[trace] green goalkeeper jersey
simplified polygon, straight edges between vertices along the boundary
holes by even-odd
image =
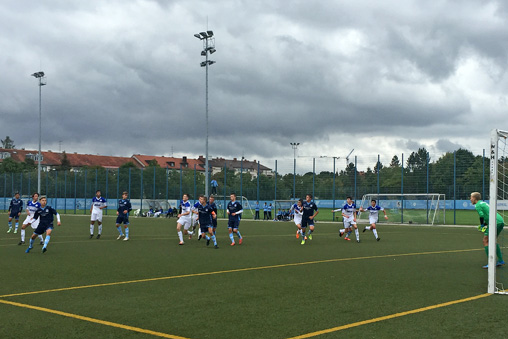
[[[485,202],[480,200],[476,203],[475,208],[479,215],[479,217],[484,219],[484,224],[488,226],[489,222],[489,205]],[[497,213],[496,218],[496,223],[497,225],[504,224],[504,221],[502,217],[499,213]]]

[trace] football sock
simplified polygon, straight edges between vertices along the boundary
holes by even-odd
[[[377,230],[376,229],[372,229],[374,235],[377,240],[378,237]]]
[[[127,239],[129,236],[129,228],[127,227],[125,229],[125,233]]]
[[[233,233],[229,233],[229,236],[232,243],[234,243],[234,238]]]
[[[12,223],[10,220],[8,223],[9,229],[12,229]]]
[[[25,229],[21,229],[20,234],[21,232],[21,241],[25,241]]]
[[[199,228],[198,231],[198,236],[201,236],[202,235],[201,228]]]
[[[211,239],[207,233],[205,236],[205,237],[208,241],[209,240]]]
[[[33,245],[34,239],[30,238],[30,242],[29,247],[33,247]]]
[[[93,235],[94,231],[94,226],[92,223],[90,226],[90,235]]]
[[[358,240],[360,240],[359,237],[359,233],[358,229],[355,228],[355,233],[357,241]]]
[[[488,246],[484,246],[485,253],[486,253],[488,259],[489,253]]]
[[[313,230],[309,229],[307,236],[308,235],[309,235],[313,233]]]
[[[100,225],[98,225],[98,234],[100,235],[102,232],[102,224]]]
[[[346,234],[346,238],[350,238],[349,237],[352,232],[353,231],[348,231],[347,236]]]
[[[17,230],[19,226],[19,224],[17,221],[15,224],[15,230]]]
[[[498,261],[503,261],[503,259],[501,249],[499,245],[500,244],[496,244],[496,250]]]
[[[213,241],[214,245],[217,245],[216,236],[214,235],[213,234],[211,238]]]
[[[371,228],[372,227],[368,226],[364,228],[367,230],[370,230]]]
[[[236,232],[236,233],[239,239],[242,239],[242,237],[239,231]]]
[[[180,242],[183,242],[183,235],[182,231],[178,231],[178,235]]]
[[[44,241],[44,239],[42,235],[37,236],[39,237],[40,241]]]
[[[46,248],[50,240],[50,235],[47,235],[45,239],[43,248]]]
[[[117,230],[118,230],[120,235],[124,235],[123,234],[121,226],[117,226]]]
[[[340,233],[344,233],[345,231],[345,229],[340,229],[339,231]]]

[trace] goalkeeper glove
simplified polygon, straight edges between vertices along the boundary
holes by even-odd
[[[485,232],[487,230],[487,226],[483,225],[479,225],[478,227],[478,231],[483,232]]]

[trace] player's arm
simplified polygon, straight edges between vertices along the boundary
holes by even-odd
[[[241,210],[237,211],[234,213],[232,214],[235,215],[242,214],[243,213],[243,209],[239,209]]]
[[[386,211],[383,207],[381,210],[382,210],[384,214],[384,217],[387,221],[388,217]]]
[[[100,207],[100,209],[105,209],[107,206],[107,201],[104,201],[103,206]]]
[[[315,218],[319,213],[319,210],[318,210],[316,205],[316,209],[314,213],[310,218],[311,220]]]
[[[57,225],[60,226],[61,226],[61,221],[59,213],[54,209],[53,208],[52,213],[56,216],[57,220]]]

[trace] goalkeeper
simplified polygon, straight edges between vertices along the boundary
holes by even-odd
[[[477,212],[479,216],[481,225],[478,226],[478,230],[484,233],[483,242],[485,251],[488,258],[489,252],[488,248],[489,242],[489,238],[488,236],[489,232],[488,228],[489,222],[489,205],[485,202],[481,200],[481,194],[478,192],[472,192],[470,198],[470,202],[474,205]],[[504,227],[504,221],[500,214],[496,214],[496,218],[497,232],[496,236],[498,236]],[[505,264],[503,260],[501,250],[499,244],[496,243],[496,252],[498,260],[496,266],[501,266]],[[486,265],[482,268],[487,269],[489,265]]]

